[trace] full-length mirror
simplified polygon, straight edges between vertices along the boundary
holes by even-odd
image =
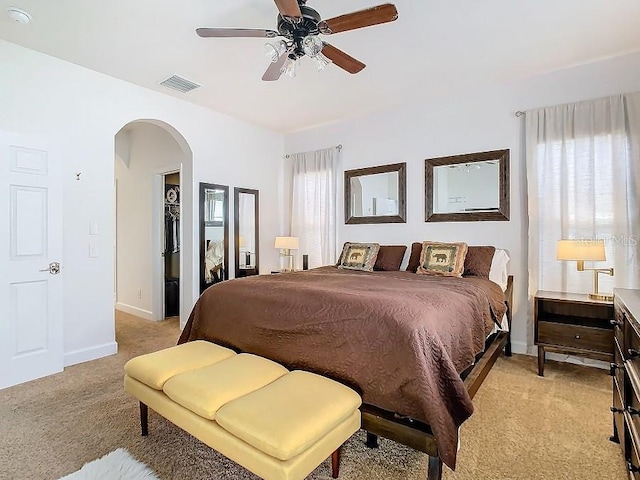
[[[345,224],[354,224],[399,223],[406,223],[406,163],[395,164],[345,171],[344,187],[345,191],[344,203],[345,207]]]
[[[259,274],[259,194],[258,190],[239,188],[234,188],[234,241],[235,263],[235,274],[237,278]]]
[[[200,293],[210,286],[221,281],[228,279],[228,202],[229,190],[228,186],[204,183],[200,183],[200,194],[199,198],[200,212]]]
[[[493,151],[429,159],[425,160],[425,201],[426,211],[425,220],[429,222],[462,221],[509,221],[509,150]]]

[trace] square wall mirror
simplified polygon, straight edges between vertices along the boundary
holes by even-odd
[[[393,164],[345,171],[344,183],[345,193],[344,201],[345,207],[345,224],[354,224],[406,223],[406,163]]]
[[[477,221],[509,221],[509,150],[492,151],[444,157],[425,160],[425,222]]]

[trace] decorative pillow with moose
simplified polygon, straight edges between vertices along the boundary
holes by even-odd
[[[466,243],[446,243],[425,241],[422,245],[422,249],[420,259],[420,264],[417,270],[417,274],[461,277],[464,270],[464,264],[468,246]]]
[[[346,242],[344,245],[340,262],[337,268],[346,269],[368,271],[372,271],[379,251],[380,245],[376,243],[356,243]]]

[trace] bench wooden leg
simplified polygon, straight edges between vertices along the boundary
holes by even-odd
[[[338,447],[332,454],[331,458],[332,462],[332,475],[333,479],[338,478],[339,474],[340,461],[341,453],[341,447]]]
[[[426,480],[442,480],[442,462],[439,457],[429,456],[428,476]]]
[[[378,436],[369,432],[366,432],[366,440],[365,445],[369,448],[378,448]]]
[[[147,436],[148,434],[148,406],[142,402],[139,403],[140,409],[140,415],[141,431],[141,435],[143,436]]]

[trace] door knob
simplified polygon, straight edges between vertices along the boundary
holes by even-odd
[[[57,262],[53,262],[49,264],[48,268],[39,270],[41,272],[48,272],[53,275],[59,274],[60,270],[60,264]]]

